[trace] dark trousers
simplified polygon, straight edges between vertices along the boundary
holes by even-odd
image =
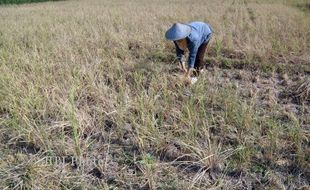
[[[203,61],[204,57],[208,44],[210,40],[208,42],[204,43],[198,48],[198,52],[197,53],[194,67],[197,72],[200,72],[198,71],[204,68],[204,63]]]

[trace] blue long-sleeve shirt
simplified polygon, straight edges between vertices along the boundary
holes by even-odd
[[[187,44],[189,51],[188,64],[188,68],[193,68],[195,63],[197,52],[198,54],[198,49],[201,45],[201,44],[205,43],[209,41],[211,37],[212,31],[211,27],[206,23],[202,22],[192,22],[187,24],[190,26],[191,26],[192,30],[190,34],[186,39],[187,39]],[[184,51],[180,49],[176,43],[174,41],[176,48],[176,52],[177,58],[178,58],[180,62],[184,54]]]

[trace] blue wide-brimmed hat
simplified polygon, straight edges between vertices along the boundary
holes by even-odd
[[[179,40],[185,38],[191,33],[192,29],[189,25],[179,23],[175,23],[166,33],[165,35],[166,39],[174,41]]]

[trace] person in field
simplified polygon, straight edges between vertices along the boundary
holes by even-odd
[[[194,74],[197,76],[203,71],[204,65],[203,61],[205,52],[212,35],[212,30],[208,23],[200,22],[192,22],[187,24],[177,23],[173,24],[171,28],[168,29],[165,35],[166,39],[173,41],[175,45],[176,51],[176,55],[181,68],[184,73],[186,78],[190,79],[192,83],[197,82],[197,78],[193,77],[193,78],[190,77]],[[187,68],[184,61],[184,53],[187,48],[189,50],[188,65]]]

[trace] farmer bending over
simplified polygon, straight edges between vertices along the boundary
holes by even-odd
[[[208,44],[211,38],[212,32],[211,28],[207,23],[201,22],[193,22],[186,24],[176,23],[166,32],[165,37],[169,40],[173,41],[175,45],[176,49],[176,55],[182,70],[185,74],[185,78],[186,76],[189,80],[194,70],[198,76],[203,70],[203,65],[204,67],[203,61],[204,55]],[[183,60],[184,52],[187,48],[189,51],[188,66],[187,69]]]

